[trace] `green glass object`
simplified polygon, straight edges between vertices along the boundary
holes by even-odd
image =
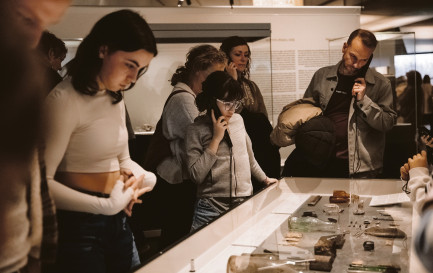
[[[335,233],[336,232],[338,227],[336,223],[325,221],[323,221],[317,218],[313,217],[290,217],[288,221],[288,226],[290,230],[295,230],[305,232],[323,231]]]

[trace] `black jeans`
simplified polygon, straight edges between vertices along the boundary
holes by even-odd
[[[162,227],[161,235],[162,247],[166,247],[172,244],[189,233],[191,228],[196,197],[196,185],[190,180],[185,180],[181,183],[177,184],[171,184],[166,181],[157,175],[157,185],[155,189],[157,191],[160,198],[160,204],[162,216]]]

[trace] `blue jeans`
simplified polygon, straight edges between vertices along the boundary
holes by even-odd
[[[191,228],[191,232],[196,230],[213,220],[219,217],[223,213],[227,211],[230,207],[230,198],[226,197],[202,197],[197,200],[195,207],[192,226]],[[231,206],[233,207],[245,201],[249,197],[235,197],[231,199],[232,203]]]
[[[58,210],[57,212],[59,232],[59,246],[55,272],[76,273],[83,273],[90,272],[94,273],[117,272],[121,273],[128,272],[132,269],[140,264],[139,258],[132,233],[127,223],[124,211],[112,216],[98,215],[87,213]]]

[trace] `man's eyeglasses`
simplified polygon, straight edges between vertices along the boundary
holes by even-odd
[[[239,108],[241,104],[241,102],[239,101],[235,101],[229,102],[223,101],[219,99],[216,99],[216,100],[224,105],[226,111],[235,110]]]

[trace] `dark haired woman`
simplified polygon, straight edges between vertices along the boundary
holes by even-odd
[[[191,48],[186,56],[186,61],[184,65],[179,67],[173,75],[171,79],[171,83],[173,90],[163,110],[162,117],[162,132],[165,138],[169,141],[171,154],[169,157],[165,158],[157,165],[156,170],[158,177],[158,181],[154,194],[156,199],[161,201],[160,207],[164,216],[161,220],[162,231],[161,235],[162,247],[168,246],[190,232],[194,207],[196,187],[190,180],[185,161],[185,151],[184,140],[187,126],[193,123],[194,119],[198,116],[199,112],[195,104],[195,97],[202,91],[202,83],[210,73],[218,70],[223,71],[227,61],[224,53],[211,45],[204,44]],[[146,160],[152,160],[153,156],[150,154],[146,155]]]
[[[420,73],[416,70],[412,70],[406,73],[407,81],[407,86],[399,98],[400,113],[399,113],[402,118],[402,122],[410,123],[414,126],[422,125],[423,97],[422,81],[422,77]],[[416,116],[418,124],[415,124]],[[417,106],[415,110],[416,104]]]
[[[233,205],[241,202],[254,193],[251,181],[251,175],[268,185],[278,181],[273,178],[268,178],[262,170],[255,159],[250,140],[245,130],[244,124],[241,116],[234,112],[240,106],[243,92],[238,82],[225,72],[217,71],[208,76],[203,83],[203,91],[196,97],[196,103],[200,112],[207,113],[196,118],[193,124],[188,127],[185,144],[186,148],[188,167],[192,181],[198,185],[196,202],[192,226],[192,230],[196,230],[206,223],[214,219]],[[229,136],[225,136],[226,129]]]
[[[154,36],[146,22],[139,14],[129,10],[121,10],[109,14],[100,19],[79,46],[75,57],[68,66],[68,77],[54,88],[47,98],[48,113],[52,120],[50,131],[47,136],[45,157],[46,161],[48,182],[58,210],[59,248],[55,272],[127,272],[140,263],[132,234],[126,222],[124,210],[128,215],[137,197],[153,188],[156,179],[153,174],[145,171],[129,158],[128,139],[125,122],[125,108],[121,91],[130,89],[139,77],[146,71],[157,50]]]
[[[48,31],[44,31],[38,44],[37,49],[39,50],[42,64],[45,69],[44,74],[44,78],[46,85],[47,94],[60,82],[62,81],[62,78],[58,72],[62,69],[61,63],[65,58],[67,53],[67,49],[64,42],[53,34]]]
[[[275,177],[280,177],[280,155],[277,147],[270,143],[270,134],[273,128],[269,120],[263,97],[257,84],[250,79],[251,53],[249,45],[242,37],[236,36],[232,36],[223,40],[220,49],[225,52],[229,60],[226,70],[234,79],[238,81],[241,86],[243,91],[242,106],[236,112],[240,114],[243,118],[246,130],[251,140],[254,153],[259,164],[268,176]],[[258,181],[252,180],[255,190],[260,189],[263,185]]]
[[[223,52],[225,52],[229,60],[227,71],[232,77],[240,83],[244,93],[242,101],[242,110],[246,108],[249,112],[258,113],[263,113],[267,118],[268,115],[263,97],[257,84],[250,80],[251,53],[249,45],[242,37],[236,36],[231,36],[222,41],[220,48]]]

